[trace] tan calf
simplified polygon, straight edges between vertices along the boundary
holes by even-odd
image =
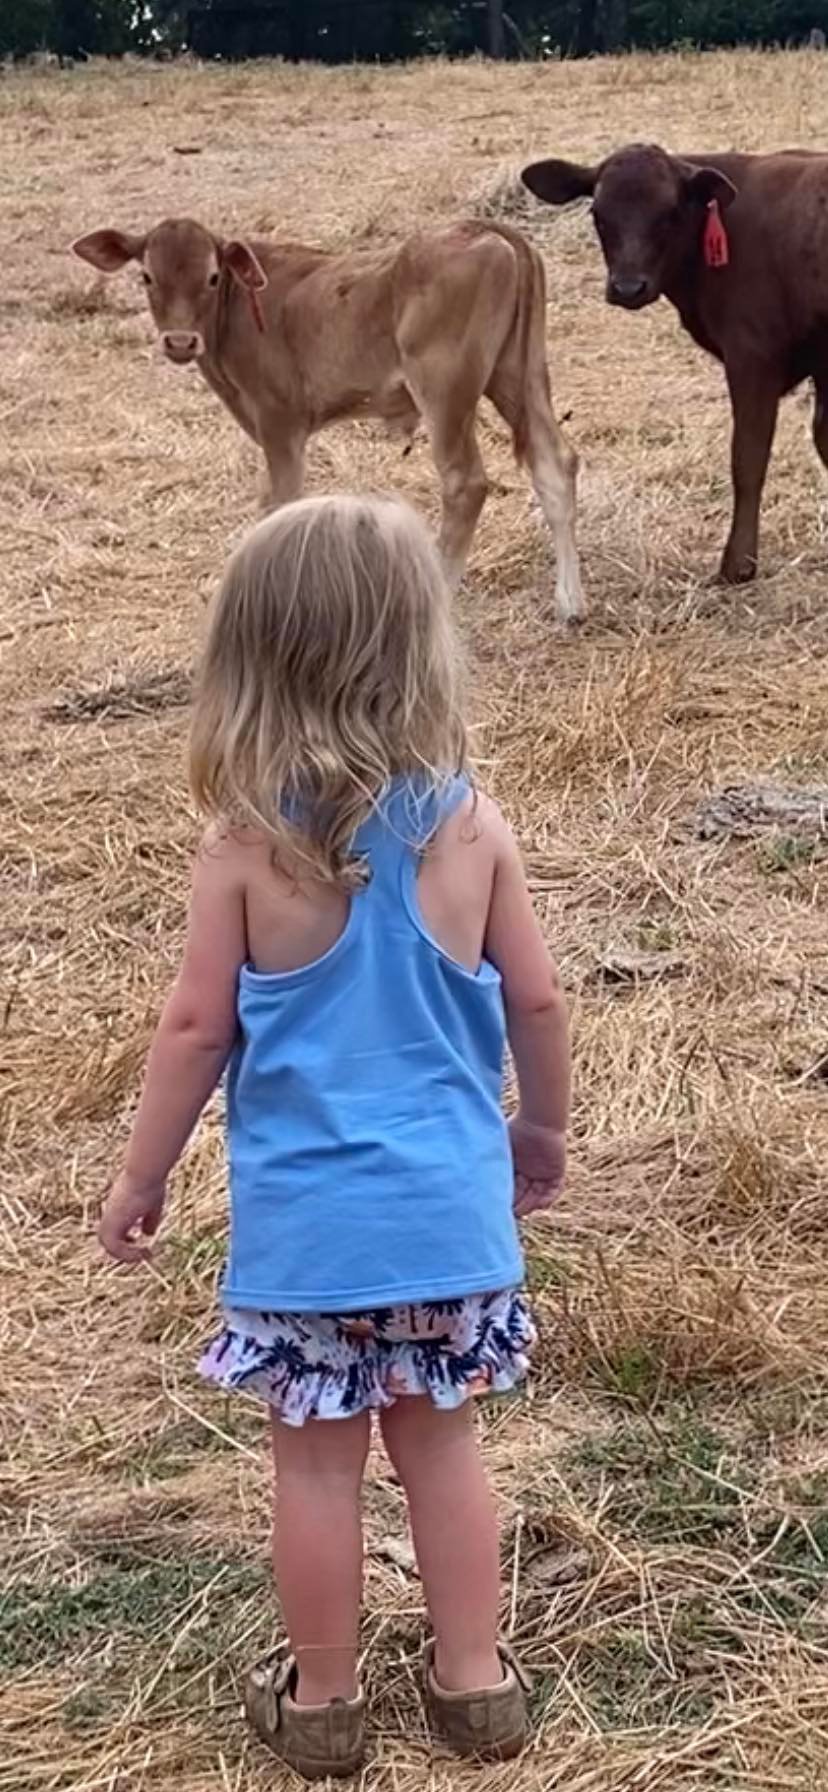
[[[276,241],[224,241],[188,218],[164,221],[143,236],[104,228],[74,242],[74,252],[98,269],[113,273],[132,260],[139,261],[163,351],[174,363],[196,362],[203,376],[266,456],[273,505],[290,500],[302,491],[305,447],[310,434],[339,419],[376,416],[409,438],[423,418],[442,486],[441,548],[450,578],[459,583],[488,486],[476,436],[477,405],[486,395],[511,427],[517,458],[526,461],[542,511],[555,536],[558,559],[556,609],[562,621],[582,616],[583,602],[574,532],[576,459],[553,417],[545,352],[545,278],[540,256],[518,233],[506,226],[468,221],[416,235],[398,249],[333,253]]]

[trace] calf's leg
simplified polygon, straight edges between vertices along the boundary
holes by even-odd
[[[260,440],[255,413],[243,396],[239,388],[226,379],[214,364],[202,361],[200,365],[203,377],[247,435],[258,445]]]
[[[488,483],[472,422],[454,438],[436,438],[434,444],[435,460],[441,480],[442,510],[439,544],[450,585],[456,589],[462,578],[475,528],[488,491]]]
[[[406,383],[425,425],[441,486],[442,510],[438,544],[451,588],[457,588],[462,577],[474,531],[488,491],[488,483],[476,436],[476,411],[489,371],[480,342],[463,340],[446,341],[441,333],[427,343],[416,311],[407,320],[406,332],[401,332],[401,361]]]
[[[577,456],[565,439],[556,421],[550,403],[533,403],[527,419],[526,459],[539,503],[555,541],[557,564],[555,606],[558,619],[564,623],[584,619],[585,607],[575,535]]]
[[[728,583],[745,583],[755,576],[757,566],[759,510],[776,423],[780,394],[778,382],[761,362],[737,362],[726,366],[733,414],[731,457],[733,489],[733,518],[721,566],[721,577]]]
[[[269,488],[262,507],[269,511],[302,496],[304,480],[306,434],[285,425],[284,419],[260,418],[260,438],[266,461]]]
[[[828,373],[815,378],[815,405],[813,423],[813,438],[818,453],[824,465],[828,468]]]
[[[557,565],[555,613],[562,624],[582,620],[586,613],[575,534],[577,457],[559,426],[554,413],[545,365],[538,374],[527,373],[513,362],[499,365],[485,393],[515,434],[516,449],[525,460],[541,510],[555,541]]]
[[[449,405],[436,410],[424,403],[423,409],[435,463],[441,483],[442,511],[438,544],[450,585],[455,589],[461,581],[475,528],[488,491],[488,482],[476,439],[474,410],[458,418]]]

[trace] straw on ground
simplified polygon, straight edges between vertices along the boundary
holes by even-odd
[[[287,1780],[247,1748],[238,1718],[238,1671],[273,1635],[266,1562],[267,1476],[261,1413],[201,1388],[191,1368],[213,1320],[223,1198],[219,1115],[212,1113],[178,1174],[172,1220],[152,1272],[128,1277],[101,1268],[89,1227],[131,1109],[147,1040],[180,944],[193,830],[182,779],[186,702],[203,610],[228,543],[255,513],[257,455],[198,379],[159,362],[136,276],[96,285],[66,252],[71,237],[98,224],[149,225],[165,213],[191,213],[229,232],[272,230],[333,245],[381,242],[462,211],[515,217],[547,254],[554,392],[583,459],[580,529],[592,619],[577,641],[551,634],[549,543],[497,422],[486,422],[484,449],[493,484],[460,605],[471,656],[477,757],[522,835],[536,899],[574,1000],[578,1077],[573,1178],[556,1216],[531,1228],[531,1280],[544,1332],[532,1400],[482,1415],[504,1518],[504,1624],[535,1675],[536,1739],[525,1763],[479,1775],[429,1755],[416,1690],[423,1617],[403,1538],[402,1497],[378,1460],[367,1485],[368,1582],[364,1648],[376,1739],[366,1789],[567,1787],[568,1792],[816,1792],[828,1779],[826,1577],[828,1554],[828,1321],[826,872],[820,834],[701,838],[698,807],[713,788],[757,779],[812,786],[827,782],[826,486],[808,441],[808,394],[786,404],[764,510],[763,577],[753,590],[718,592],[707,584],[728,507],[727,406],[721,373],[686,340],[665,305],[632,320],[607,311],[588,217],[537,208],[514,182],[520,163],[556,150],[588,159],[632,136],[681,148],[818,144],[825,110],[820,56],[739,54],[506,67],[429,65],[388,70],[128,65],[6,74],[2,95],[2,566],[0,783],[4,936],[0,1198],[3,1310],[0,1792],[258,1792]],[[400,487],[435,516],[433,469],[423,447],[406,460],[371,427],[350,426],[314,443],[312,486]]]

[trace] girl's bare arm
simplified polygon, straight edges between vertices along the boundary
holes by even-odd
[[[167,1001],[149,1053],[143,1089],[124,1160],[124,1166],[107,1199],[98,1232],[107,1252],[124,1262],[137,1262],[149,1256],[148,1248],[131,1237],[136,1228],[146,1236],[156,1231],[164,1204],[166,1180],[225,1067],[235,1040],[238,973],[247,953],[243,883],[238,869],[238,848],[211,832],[206,838],[195,867],[184,956],[177,980]]]
[[[486,826],[494,826],[496,859],[491,902],[486,934],[486,954],[501,973],[509,1041],[515,1063],[520,1106],[511,1128],[517,1183],[518,1212],[548,1202],[562,1183],[565,1167],[565,1136],[569,1118],[571,1073],[568,1011],[557,968],[545,942],[529,894],[520,854],[511,832],[493,805],[487,805]],[[539,1185],[528,1191],[522,1183]]]

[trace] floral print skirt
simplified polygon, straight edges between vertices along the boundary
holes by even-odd
[[[437,1408],[454,1409],[476,1394],[510,1392],[524,1379],[536,1334],[525,1297],[517,1290],[508,1290],[437,1302],[411,1304],[347,1314],[289,1314],[226,1308],[224,1328],[200,1359],[199,1372],[224,1389],[239,1389],[262,1396],[285,1423],[298,1427],[311,1418],[335,1419],[389,1406],[401,1395],[428,1395]]]

